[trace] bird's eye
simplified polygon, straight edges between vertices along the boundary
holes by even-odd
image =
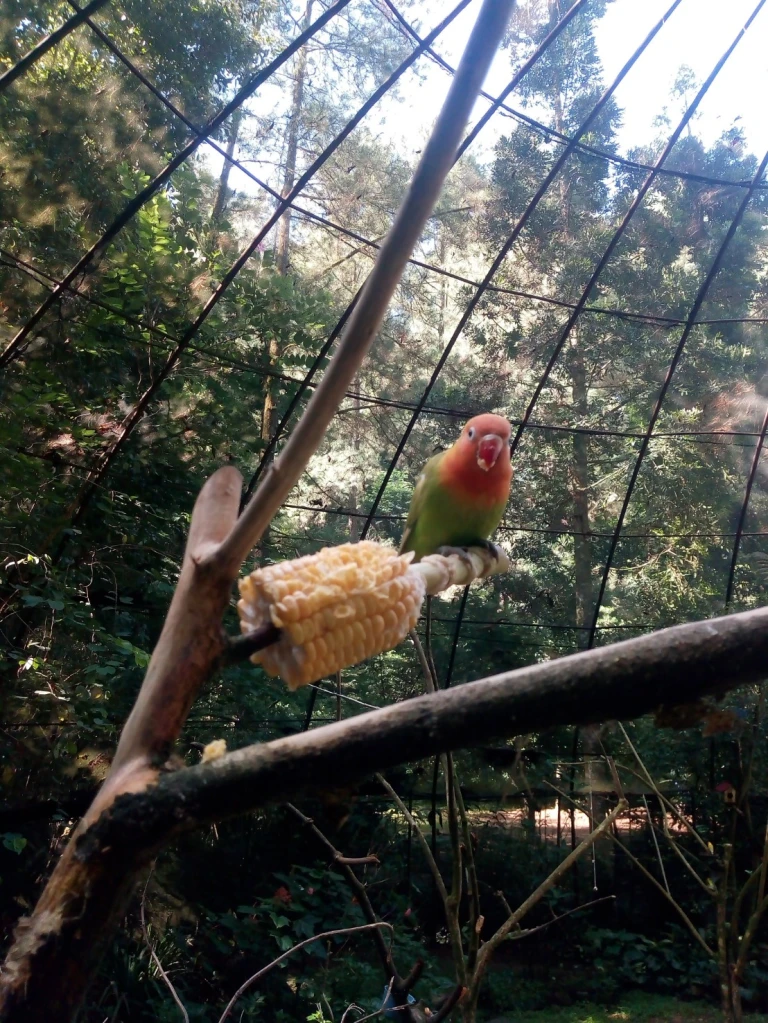
[[[470,440],[474,438],[475,433],[475,429],[471,427],[468,430],[468,436]]]

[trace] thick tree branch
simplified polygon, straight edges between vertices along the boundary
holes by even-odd
[[[206,563],[207,556],[230,532],[236,519],[241,487],[241,474],[233,467],[225,466],[217,471],[203,486],[193,510],[188,540],[178,584],[137,700],[123,730],[113,762],[111,778],[114,783],[125,766],[135,767],[138,760],[148,765],[159,766],[168,756],[200,687],[224,649],[220,623],[229,601],[233,579],[232,575]],[[101,794],[101,802],[112,786],[108,782]]]
[[[124,795],[98,825],[93,841],[134,837],[138,843],[157,848],[179,831],[259,807],[302,791],[328,787],[447,750],[566,724],[587,724],[609,719],[626,719],[648,713],[665,704],[688,703],[713,692],[722,692],[764,676],[768,662],[768,608],[670,628],[651,635],[521,669],[416,698],[320,728],[230,753],[211,763],[160,775],[147,792]]]
[[[141,803],[149,816],[138,827],[162,840],[164,816],[181,800],[190,819],[185,826],[177,821],[175,828],[216,820],[309,790],[344,782],[440,752],[566,724],[587,724],[612,719],[627,719],[654,711],[658,706],[692,702],[703,695],[724,691],[765,676],[768,663],[768,608],[666,629],[654,634],[513,671],[416,698],[303,733],[233,752],[214,762],[161,776],[152,790],[126,803],[112,818],[131,816],[129,802]]]

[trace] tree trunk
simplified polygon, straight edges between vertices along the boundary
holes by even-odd
[[[265,377],[265,393],[262,411],[261,438],[265,444],[271,439],[275,408],[275,383],[271,378]],[[270,370],[275,368],[279,357],[279,351],[276,339],[273,337],[270,341],[268,351],[268,366]]]
[[[361,444],[361,432],[362,428],[361,415],[361,405],[359,395],[359,377],[355,377],[354,386],[356,395],[353,399],[353,404],[355,411],[352,420],[352,443],[354,454],[354,464],[350,473],[350,487],[348,501],[349,509],[351,513],[348,518],[349,542],[356,543],[359,537],[360,527],[360,520],[355,513],[359,510],[360,491],[365,489],[360,486],[361,462],[359,456]]]
[[[281,195],[285,197],[290,193],[295,182],[298,142],[302,111],[304,87],[306,77],[307,47],[303,46],[296,57],[294,84],[287,132],[286,149]],[[291,213],[287,208],[278,223],[275,247],[275,265],[280,275],[285,275],[288,269],[289,256]],[[267,376],[262,416],[261,438],[266,443],[271,438],[275,409],[274,383]],[[277,341],[274,337],[270,341],[268,355],[268,365],[271,370],[276,366],[280,355]],[[311,22],[311,16],[314,0],[307,0],[306,8],[301,30],[305,30]]]
[[[228,159],[224,159],[215,201],[211,217],[211,230],[216,231],[223,216],[230,193],[228,183],[232,165],[230,161],[234,154],[243,117],[242,109],[238,108],[233,114],[230,120],[229,133],[227,139],[226,152]]]
[[[742,1005],[739,980],[734,975],[733,969],[729,963],[720,963],[721,987],[721,1001],[724,1023],[743,1023],[743,1009]]]
[[[299,133],[301,122],[307,61],[307,47],[303,46],[296,57],[294,84],[287,132],[285,161],[281,194],[284,198],[290,193],[295,181]],[[275,248],[275,263],[279,273],[283,276],[288,270],[291,214],[289,209],[284,212],[278,224]],[[310,24],[314,0],[307,0],[304,19],[301,28],[303,32]]]
[[[445,329],[445,322],[448,294],[448,285],[446,277],[440,275],[438,286],[439,290],[438,307],[438,317],[437,332],[438,342],[442,345],[444,341]],[[440,226],[439,233],[438,263],[441,267],[445,267],[446,253],[446,229],[444,224]]]
[[[576,622],[579,626],[586,627],[593,611],[591,529],[589,510],[589,438],[585,435],[576,433],[573,440],[573,476],[572,493],[573,507],[572,518],[574,533],[574,555]],[[581,353],[575,352],[571,361],[572,393],[574,411],[579,418],[588,412],[588,394],[585,365]],[[587,635],[583,628],[580,634],[580,645],[584,645]]]
[[[571,494],[573,503],[572,526],[574,533],[574,583],[576,624],[582,627],[578,634],[579,647],[585,647],[588,634],[584,629],[590,619],[593,601],[592,586],[592,555],[590,539],[589,494],[589,439],[587,435],[575,433],[573,437],[573,461]],[[587,415],[589,406],[586,370],[583,355],[578,346],[578,337],[575,328],[571,332],[571,356],[568,363],[571,380],[573,412],[580,418]],[[571,189],[568,174],[562,174],[559,178],[560,202],[560,232],[566,248],[573,242],[570,219]],[[561,85],[558,79],[554,82],[553,105],[555,128],[562,133],[566,132]],[[550,2],[550,23],[554,25],[561,15],[557,0]]]

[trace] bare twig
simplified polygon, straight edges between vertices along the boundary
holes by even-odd
[[[343,856],[313,821],[292,804],[287,803],[286,808],[306,826],[331,854],[333,862],[343,873],[366,919],[371,923],[377,923],[378,919],[368,896],[367,890],[352,869],[351,864],[379,863],[378,858],[374,856],[354,858]],[[391,943],[388,945],[380,931],[373,931],[373,937],[388,986],[388,991],[393,992],[397,1008],[407,1009],[407,997],[421,976],[424,966],[423,960],[418,959],[406,977],[401,977],[395,965]],[[406,1011],[402,1017],[406,1021],[412,1017]]]
[[[167,986],[184,1019],[185,1023],[189,1023],[189,1017],[187,1011],[167,973],[164,969],[159,958],[156,953],[150,939],[145,917],[145,907],[147,890],[151,877],[151,871],[143,890],[140,906],[140,919],[142,930],[147,947],[159,973],[162,979]]]
[[[377,773],[376,778],[393,800],[413,830],[416,836],[434,880],[440,898],[443,905],[446,923],[451,943],[452,955],[460,984],[466,987],[467,979],[461,932],[457,913],[452,910],[451,895],[447,889],[432,851],[417,822],[397,793],[381,774]]]
[[[422,670],[426,688],[428,693],[433,693],[437,691],[436,681],[432,669],[417,632],[411,629],[409,636],[416,650],[420,666]]]
[[[401,813],[412,827],[421,847],[443,904],[447,903],[448,893],[443,879],[431,850],[417,822],[397,793],[381,774],[376,773],[376,778],[395,803]]]
[[[345,877],[356,898],[361,910],[370,924],[376,923],[378,920],[365,887],[351,868],[349,859],[343,856],[315,823],[292,803],[286,803],[286,808],[303,824],[308,828],[319,842],[329,851],[333,863],[337,865]],[[391,947],[384,939],[380,931],[373,931],[372,934],[387,980],[397,984],[402,983],[393,962]]]
[[[734,975],[737,981],[742,977],[746,965],[748,952],[760,922],[768,906],[768,898],[765,894],[765,881],[768,868],[768,825],[767,823],[765,834],[761,864],[753,874],[758,874],[760,880],[755,908],[750,916],[742,938],[736,941],[733,951],[737,953],[736,962],[734,968]],[[735,904],[732,913],[738,926],[737,908]],[[741,895],[745,892],[749,882],[742,887]]]
[[[706,883],[680,847],[677,841],[670,831],[667,816],[668,811],[666,803],[671,806],[677,818],[681,816],[674,806],[666,800],[657,789],[657,797],[662,816],[663,833],[670,847],[699,886],[712,898],[716,895],[715,890]],[[656,828],[648,811],[647,801],[643,795],[649,823],[653,833],[658,856],[661,864],[661,857],[655,837]],[[611,757],[610,761],[611,769],[617,786],[621,785],[615,763]],[[646,773],[645,777],[632,770],[628,769],[637,779],[647,781],[650,776],[648,770],[644,768]],[[665,887],[669,890],[665,875]]]
[[[479,900],[477,879],[466,812],[458,784],[455,778],[453,757],[448,753],[441,756],[446,786],[446,796],[452,854],[452,880],[450,893],[443,899],[446,922],[450,936],[452,953],[459,982],[463,985],[467,985],[469,973],[473,967],[479,942]],[[468,955],[465,960],[459,917],[459,909],[461,901],[462,867],[466,858],[470,887],[470,922]],[[425,653],[417,633],[413,629],[410,635],[416,649],[428,694],[439,690],[430,645]],[[464,849],[459,839],[459,819],[461,819],[464,839]],[[434,864],[433,874],[439,871],[434,855],[430,849],[429,858]],[[419,837],[423,848],[428,844],[418,828]],[[442,895],[442,891],[438,885],[438,892]]]
[[[763,854],[761,863],[761,867],[759,891],[757,900],[758,904],[762,903],[765,897],[766,885],[766,876],[768,873],[768,821],[767,823],[764,837],[763,848]]]
[[[646,797],[643,793],[643,802],[645,809],[657,858],[665,889],[670,894],[670,890],[663,861],[655,829]],[[662,813],[666,812],[665,811],[662,803]]]
[[[372,923],[322,932],[300,942],[288,950],[254,974],[239,987],[230,1000],[220,1018],[218,1023],[225,1023],[238,999],[254,984],[261,979],[276,966],[297,951],[317,941],[323,940],[342,935],[348,935],[378,929],[387,929],[392,933],[392,926],[385,922]]]
[[[679,846],[678,843],[670,832],[665,819],[664,833],[670,847],[699,886],[712,898],[716,894],[714,890],[708,886],[701,876]],[[652,829],[654,824],[651,824]]]
[[[451,845],[451,864],[452,870],[451,887],[445,906],[448,928],[451,940],[454,962],[459,982],[466,985],[467,981],[466,967],[459,915],[462,893],[463,869],[463,857],[459,834],[458,817],[455,793],[455,785],[452,756],[446,754],[443,759],[446,793],[446,803],[449,837]]]
[[[453,1010],[467,990],[465,986],[459,984],[454,989],[437,1012],[430,1017],[430,1023],[441,1023],[441,1021],[446,1019]]]
[[[544,923],[531,928],[520,929],[507,936],[511,940],[516,940],[524,938],[544,930],[557,923],[569,916],[603,902],[616,900],[617,896],[615,894],[598,898],[582,904],[554,917]]]
[[[485,970],[492,955],[513,929],[524,917],[559,881],[594,844],[600,837],[610,832],[611,827],[616,818],[627,808],[626,801],[620,800],[612,811],[582,841],[577,847],[562,860],[548,876],[505,921],[480,949],[473,984],[474,989]]]
[[[354,1023],[365,1023],[365,1021],[374,1018],[383,1013],[386,1004],[391,994],[393,981],[391,977],[384,994],[384,996],[381,1007],[372,1013],[363,1016],[357,1019]],[[362,1012],[365,1011],[354,1003],[351,1003],[347,1008],[341,1018],[340,1023],[345,1023],[347,1016],[353,1009]]]
[[[681,918],[686,926],[707,954],[714,959],[716,955],[703,938],[682,907],[622,842],[614,833],[612,829],[607,832],[611,839],[628,857],[669,902]],[[570,796],[549,782],[545,782],[548,786],[557,792],[575,808],[582,809]]]
[[[462,842],[462,856],[466,863],[469,905],[469,939],[467,953],[467,968],[470,975],[474,969],[480,942],[483,920],[480,909],[479,886],[471,831],[469,825],[469,821],[460,785],[454,775],[454,793],[461,830]],[[447,754],[452,760],[451,755]]]
[[[722,1002],[725,1018],[730,1018],[730,1010],[732,1006],[732,983],[735,978],[732,977],[728,945],[728,922],[727,917],[730,875],[733,862],[733,843],[724,843],[723,872],[717,893],[716,929],[717,951],[717,961],[719,969]]]
[[[615,835],[610,836],[616,844],[653,885],[660,891],[682,919],[688,930],[710,957],[716,958],[716,954],[709,946],[682,907],[668,891]]]
[[[649,785],[661,803],[669,809],[675,817],[690,833],[708,855],[712,855],[711,851],[694,827],[674,805],[671,801],[667,799],[659,789],[631,740],[623,724],[619,721],[619,728],[637,763],[641,770],[642,774],[638,775],[631,768],[625,767],[624,768]]]
[[[499,899],[506,913],[510,916],[512,915],[513,911],[502,890],[498,890],[495,894]]]

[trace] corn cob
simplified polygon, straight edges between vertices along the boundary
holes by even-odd
[[[272,676],[281,675],[291,691],[398,645],[416,624],[425,593],[434,593],[456,583],[465,584],[493,572],[506,570],[510,564],[503,552],[496,561],[485,549],[471,548],[465,557],[433,555],[411,566],[412,553],[400,556],[391,548],[365,541],[322,550],[317,554],[259,569],[239,581],[240,599],[237,604],[244,635],[270,623],[280,630],[280,639],[250,656]]]
[[[259,569],[239,582],[241,598],[237,605],[244,634],[270,621],[282,630],[280,640],[251,657],[271,675],[280,675],[293,690],[397,645],[416,624],[425,589],[423,578],[408,574],[409,556],[398,556],[393,550],[368,541],[324,549],[317,554]]]

